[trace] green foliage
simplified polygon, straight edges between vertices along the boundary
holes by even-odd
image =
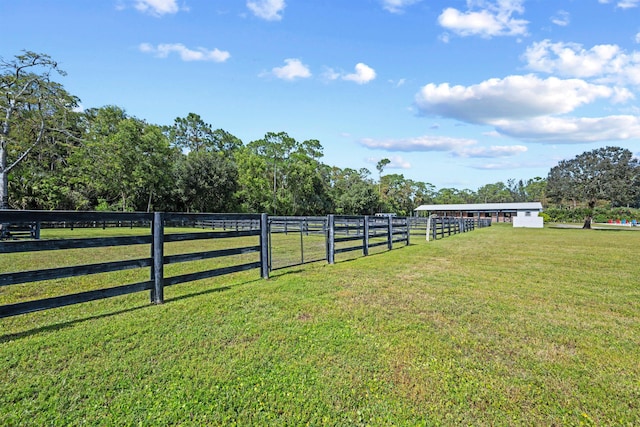
[[[583,153],[570,160],[563,160],[549,172],[548,180],[548,193],[550,198],[558,204],[564,201],[570,201],[574,203],[586,203],[590,209],[594,208],[599,200],[608,201],[612,206],[631,205],[639,203],[640,187],[640,165],[629,150],[616,147],[605,147]]]
[[[111,210],[136,211],[150,211],[154,206],[161,207],[167,194],[171,191],[172,178],[166,169],[168,159],[170,164],[177,152],[170,148],[168,141],[158,126],[150,125],[139,119],[127,116],[123,110],[113,105],[87,112],[87,133],[84,143],[71,159],[76,186],[94,206],[99,198],[107,202]]]
[[[418,183],[409,179],[405,179],[403,175],[399,174],[387,174],[381,178],[381,199],[383,212],[392,212],[404,216],[411,216],[415,208],[429,199],[432,195],[432,191],[425,183]]]
[[[543,218],[543,222],[546,223],[553,222],[551,219],[551,215],[548,214],[550,213],[544,212],[540,212],[538,215]]]
[[[187,211],[198,212],[230,212],[236,210],[236,202],[234,198],[238,184],[238,172],[235,164],[222,153],[203,151],[194,151],[178,162],[176,174],[177,178],[176,186],[179,196]]]
[[[190,113],[184,118],[176,118],[173,126],[165,128],[165,132],[173,146],[177,147],[184,152],[195,151],[233,152],[242,146],[242,142],[236,137],[222,129],[214,130],[210,124],[204,122],[198,114]]]
[[[556,206],[587,207],[592,209],[604,205],[640,207],[640,166],[630,151],[615,147],[600,148],[561,162],[551,170],[547,178],[515,179],[483,185],[476,190],[449,188],[436,189],[432,184],[410,180],[399,174],[382,174],[391,161],[383,159],[377,163],[378,181],[374,183],[368,171],[343,170],[322,163],[323,147],[318,140],[297,141],[285,132],[269,132],[261,139],[247,144],[223,129],[216,129],[194,112],[175,119],[173,125],[161,127],[127,115],[121,108],[114,106],[90,109],[83,113],[73,112],[79,101],[51,78],[54,73],[65,74],[48,55],[26,52],[8,61],[0,59],[0,107],[3,112],[0,136],[0,204],[25,209],[190,210],[214,209],[218,211],[237,210],[294,215],[320,215],[328,212],[362,214],[386,211],[409,216],[420,203],[483,203],[541,201],[546,208],[548,199]],[[609,214],[578,210],[573,212],[557,211],[549,215],[550,220],[573,220],[577,214],[595,215],[598,222]],[[211,154],[201,158],[191,154],[201,152]]]
[[[30,205],[46,204],[61,198],[60,192],[55,179],[51,180],[44,176],[46,169],[33,164],[24,167],[25,160],[37,151],[53,163],[56,157],[51,148],[74,137],[76,114],[72,111],[78,104],[79,100],[67,92],[62,85],[51,80],[51,74],[66,75],[48,55],[26,51],[12,60],[0,60],[0,209],[6,209],[10,206],[9,190],[9,173],[21,173],[22,176],[12,178],[12,191],[18,192],[19,204],[12,202],[15,207]],[[35,193],[29,191],[29,184],[42,186],[42,190]],[[36,179],[32,182],[25,182],[24,177],[32,174]],[[15,170],[22,165],[22,171]],[[41,147],[44,143],[51,147]]]
[[[284,132],[276,133],[269,132],[263,139],[250,142],[244,151],[239,154],[240,172],[241,198],[247,210],[254,211],[258,207],[269,213],[281,215],[316,215],[328,212],[332,206],[328,193],[328,186],[323,165],[319,160],[322,156],[322,146],[318,140],[297,141]]]
[[[613,221],[625,219],[629,221],[633,219],[640,219],[640,209],[628,208],[620,208],[598,207],[591,209],[585,207],[581,208],[549,208],[545,209],[544,213],[548,218],[548,222],[569,223],[578,223],[584,221],[585,216],[592,215],[594,222],[605,223],[611,220]]]
[[[374,183],[370,178],[370,172],[366,169],[362,169],[358,171],[349,168],[341,169],[334,166],[329,173],[331,184],[330,194],[334,205],[334,212],[338,214],[347,215],[370,215],[375,213],[379,203],[378,191],[375,187]]]

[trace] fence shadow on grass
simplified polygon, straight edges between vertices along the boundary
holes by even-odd
[[[168,303],[183,300],[190,298],[209,294],[218,293],[230,290],[234,287],[263,281],[263,279],[254,279],[252,280],[248,280],[243,282],[230,285],[213,288],[205,289],[201,291],[194,292],[187,294],[171,298],[165,298],[165,304]]]
[[[81,323],[93,320],[98,320],[136,311],[154,306],[148,303],[146,304],[92,316],[84,317],[54,324],[47,325],[19,332],[0,335],[0,344],[15,340],[33,336],[42,333],[53,332],[65,329]],[[234,287],[261,281],[263,279],[254,279],[230,285],[207,289],[200,291],[165,299],[164,305],[175,302],[203,295],[218,293],[230,290]]]
[[[0,335],[0,344],[11,341],[36,335],[41,333],[52,332],[65,329],[84,322],[92,320],[98,320],[136,311],[152,306],[149,304],[145,304],[137,306],[92,316],[84,317],[63,322],[43,326],[19,332],[6,334],[7,335]]]

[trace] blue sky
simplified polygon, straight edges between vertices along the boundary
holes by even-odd
[[[268,133],[284,131],[298,140],[318,139],[324,147],[324,162],[338,167],[368,168],[377,179],[376,162],[385,157],[392,161],[385,171],[443,187],[476,189],[485,184],[546,175],[559,161],[607,145],[622,146],[640,155],[640,0],[135,0],[3,0],[0,5],[3,32],[0,54],[5,60],[25,50],[50,54],[69,75],[58,79],[68,91],[80,98],[84,108],[118,105],[137,118],[165,126],[193,111],[216,128],[224,128],[247,143]]]

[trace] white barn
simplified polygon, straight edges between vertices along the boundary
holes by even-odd
[[[414,210],[417,216],[424,211],[426,215],[435,214],[445,216],[450,216],[474,218],[491,218],[493,222],[511,222],[514,227],[543,228],[543,218],[538,215],[543,210],[540,202],[523,202],[521,203],[492,203],[470,204],[440,204],[422,205]]]

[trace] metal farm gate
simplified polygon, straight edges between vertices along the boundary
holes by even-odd
[[[340,255],[342,259],[369,255],[370,250],[378,251],[391,250],[394,243],[400,243],[409,244],[409,226],[406,218],[371,216],[346,216],[330,215],[321,217],[268,217],[269,271],[320,261],[326,261],[333,265],[336,255]]]
[[[327,259],[327,217],[316,217],[268,216],[269,270],[275,270],[296,265],[300,265]]]

